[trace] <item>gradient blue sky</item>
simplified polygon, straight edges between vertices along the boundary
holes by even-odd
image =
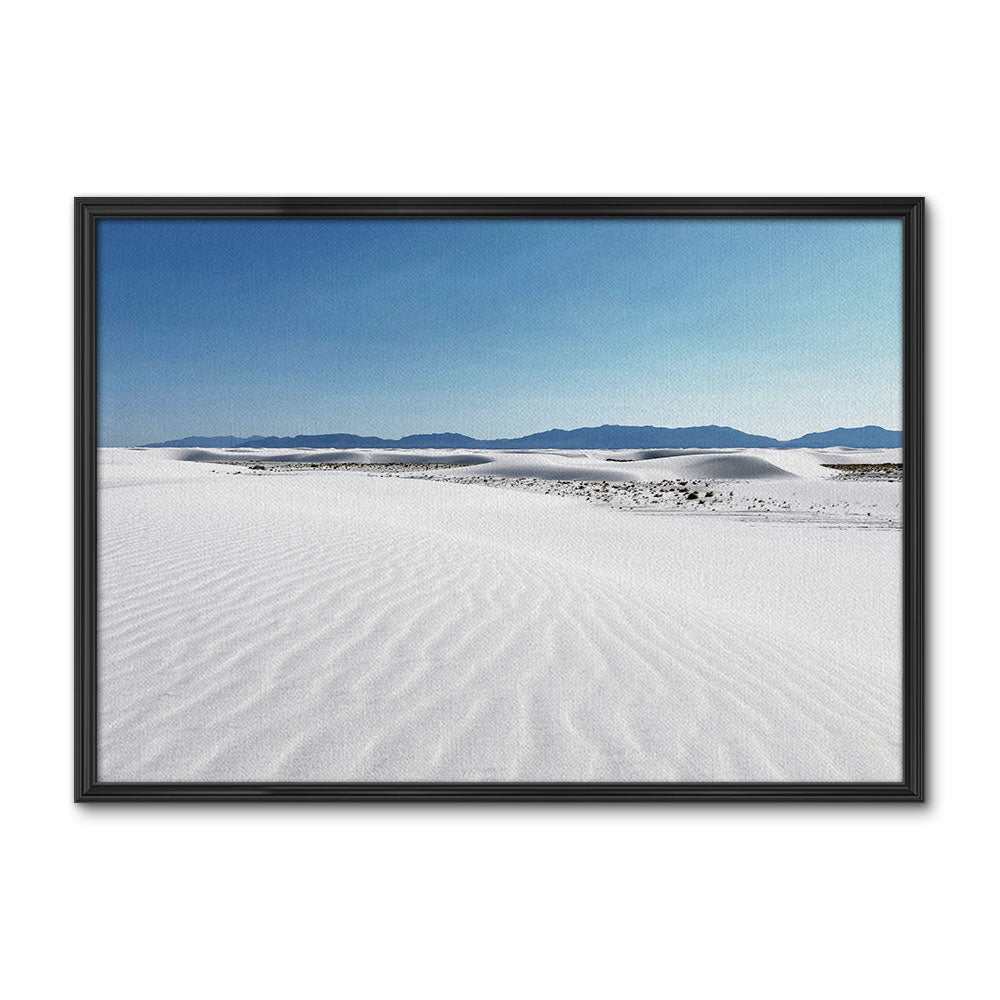
[[[100,220],[98,234],[98,331],[100,444],[130,445],[196,435],[351,433],[392,438],[418,432],[457,432],[488,438],[606,423],[681,426],[716,423],[783,438],[840,426],[901,427],[902,227],[895,220],[135,220]]]

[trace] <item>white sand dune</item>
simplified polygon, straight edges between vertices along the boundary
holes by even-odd
[[[643,475],[660,479],[683,478],[753,480],[761,479],[765,480],[789,478],[797,474],[755,454],[740,453],[736,454],[706,454],[694,456],[681,456],[641,461]]]
[[[426,464],[445,462],[457,465],[472,465],[490,461],[486,455],[451,451],[391,451],[372,449],[338,450],[306,449],[300,450],[274,449],[220,449],[192,448],[188,449],[160,449],[153,453],[186,461],[214,463],[226,463],[258,460],[273,463],[330,463],[363,464],[395,463]]]
[[[172,452],[102,449],[100,473],[99,773],[102,780],[615,781],[899,780],[901,761],[901,540],[898,532],[832,528],[819,523],[743,522],[727,517],[643,517],[595,508],[581,500],[483,485],[325,470],[260,473]],[[490,454],[473,467],[440,472],[573,480],[571,467],[611,483],[637,481],[652,462],[721,461],[726,455],[611,463],[595,452],[579,457]],[[788,478],[761,485],[845,491],[874,485]]]
[[[362,449],[340,450],[304,449],[299,450],[234,448],[226,449],[190,448],[182,449],[118,449],[138,462],[168,458],[191,462],[224,463],[260,461],[273,464],[336,463],[360,465],[394,463],[475,467],[478,474],[511,478],[528,477],[558,480],[634,482],[679,478],[726,479],[738,480],[781,479],[796,476],[812,479],[834,478],[837,474],[825,467],[830,464],[860,464],[874,462],[902,462],[901,449],[872,450],[844,449],[666,449],[639,451],[485,451],[475,452],[444,449]]]
[[[631,463],[610,463],[603,459],[586,457],[572,458],[549,453],[538,453],[534,454],[493,452],[488,462],[477,465],[470,470],[463,470],[455,475],[464,475],[470,471],[477,475],[511,478],[526,477],[547,480],[629,482],[641,480],[641,473],[633,469]]]

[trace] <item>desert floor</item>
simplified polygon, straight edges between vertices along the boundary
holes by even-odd
[[[309,452],[101,449],[99,455],[99,776],[103,781],[895,781],[901,778],[901,489],[899,451],[797,450],[682,452]]]

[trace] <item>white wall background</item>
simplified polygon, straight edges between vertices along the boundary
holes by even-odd
[[[2,764],[5,852],[2,985],[11,997],[596,996],[940,997],[984,995],[992,981],[986,953],[996,946],[998,697],[996,644],[997,202],[995,9],[980,3],[502,3],[173,3],[17,4],[4,13],[2,234],[4,614]],[[71,805],[71,199],[74,194],[298,194],[925,194],[930,198],[932,467],[932,801],[925,808],[87,807]]]

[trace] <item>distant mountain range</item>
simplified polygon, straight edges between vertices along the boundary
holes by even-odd
[[[255,435],[247,438],[227,436],[207,437],[194,436],[147,445],[145,447],[362,448],[395,448],[574,449],[715,448],[824,448],[828,447],[893,448],[902,447],[902,432],[871,425],[852,428],[838,428],[785,441],[770,437],[749,434],[727,426],[712,425],[681,428],[642,426],[603,425],[570,430],[554,429],[517,438],[484,440],[453,433],[416,434],[393,440],[342,433],[285,437]]]

